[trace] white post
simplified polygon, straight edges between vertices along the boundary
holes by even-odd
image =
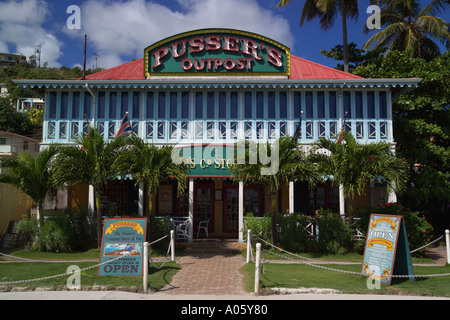
[[[254,291],[256,295],[259,293],[260,272],[260,265],[261,247],[261,243],[257,243],[256,246],[256,254],[255,273],[255,278]]]
[[[188,242],[193,242],[193,236],[194,208],[194,179],[192,178],[190,179],[189,180],[189,217],[188,236]]]
[[[450,230],[446,229],[448,230],[445,230],[446,236],[446,245],[447,259],[447,263],[450,264]]]
[[[247,236],[247,254],[246,263],[249,263],[250,259],[251,249],[252,251],[251,244],[251,231],[252,230],[248,229]]]
[[[345,202],[344,191],[344,187],[341,183],[339,186],[339,209],[341,218],[344,219],[345,217]]]
[[[170,233],[170,243],[171,257],[171,261],[175,261],[175,234],[174,230],[171,230]]]
[[[145,216],[144,215],[144,198],[145,200],[144,191],[144,184],[142,183],[139,184],[138,195],[138,215],[141,217]]]
[[[294,213],[294,183],[295,182],[291,181],[289,183],[289,213]]]
[[[243,181],[239,181],[239,189],[238,206],[239,204],[238,211],[238,216],[239,236],[239,242],[243,242],[243,234],[244,220],[243,216],[244,210],[244,186]]]
[[[94,212],[95,204],[95,191],[93,186],[91,185],[89,185],[88,203],[88,212],[91,216]]]
[[[143,289],[146,294],[148,287],[148,271],[149,253],[149,244],[148,242],[144,242],[144,246],[143,263]]]

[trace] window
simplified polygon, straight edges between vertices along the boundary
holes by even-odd
[[[48,123],[48,139],[55,139],[56,129],[56,123],[53,121],[49,122]]]
[[[80,116],[80,92],[75,92],[73,93],[72,104],[72,119],[78,119]]]
[[[121,113],[120,117],[124,117],[127,111],[128,112],[129,110],[129,96],[128,92],[122,92],[121,99]]]
[[[227,117],[227,105],[226,96],[226,92],[220,92],[219,95],[219,118],[224,119]]]
[[[28,150],[29,144],[29,142],[27,141],[23,141],[23,150]]]
[[[380,118],[386,119],[387,117],[387,96],[386,92],[379,92],[379,100]]]
[[[252,111],[252,102],[253,104],[252,97],[252,93],[250,92],[245,92],[244,95],[244,113],[245,111],[244,118],[247,119],[251,119],[253,118]]]
[[[318,123],[319,125],[319,138],[325,137],[326,135],[326,123],[324,122],[320,122]]]
[[[186,119],[188,119],[190,114],[189,101],[189,92],[182,92],[181,97],[181,118]]]
[[[279,94],[279,118],[282,119],[286,119],[287,117],[287,92],[285,91],[281,91]]]
[[[230,95],[230,118],[233,119],[237,119],[239,118],[239,114],[238,109],[239,111],[238,96],[238,92],[231,92]]]
[[[111,121],[109,122],[108,131],[108,136],[110,139],[114,139],[116,131],[115,130],[115,122]]]
[[[176,119],[177,117],[177,99],[178,97],[177,92],[171,92],[170,95],[170,118],[172,119]]]
[[[195,112],[196,119],[203,119],[203,93],[201,92],[197,92],[196,95],[196,106],[195,104],[196,110],[196,114]]]
[[[74,139],[79,135],[79,123],[77,122],[72,122],[71,125],[71,138]]]
[[[140,104],[141,106],[140,92],[136,92],[138,91],[134,92],[133,91],[132,104],[132,117],[136,119],[139,119],[140,117]]]
[[[375,105],[374,92],[367,92],[367,102],[368,118],[370,119],[374,119],[375,117]]]
[[[158,139],[165,139],[165,122],[158,122]]]
[[[91,94],[87,93],[85,93],[84,96],[84,111],[83,115],[87,115],[85,116],[89,119],[91,119],[92,115],[91,111],[92,109],[92,98]]]
[[[208,92],[207,95],[207,119],[214,119],[215,117],[215,93],[213,92]]]
[[[264,139],[264,123],[259,121],[256,124],[257,139]]]
[[[352,117],[351,108],[351,93],[348,91],[344,91],[343,94],[343,99],[344,117],[347,112],[347,117],[350,118]]]
[[[109,110],[109,118],[111,119],[115,119],[117,116],[117,92],[110,92]]]
[[[364,132],[363,128],[364,130],[363,122],[356,122],[356,138],[359,139],[365,138],[364,137]]]
[[[308,139],[312,139],[314,138],[313,127],[313,122],[306,122],[306,138]]]
[[[246,123],[245,121],[245,126],[244,133],[245,139],[250,139],[251,141],[253,134],[253,126],[252,122],[248,121]]]
[[[256,118],[259,119],[263,119],[264,117],[264,94],[262,91],[258,91],[257,93],[256,91]]]
[[[147,99],[146,114],[146,118],[149,119],[154,119],[154,111],[155,105],[154,96],[154,92],[147,92]],[[111,117],[112,119],[112,116]]]
[[[336,96],[336,92],[332,91],[333,92],[329,92],[329,118],[333,119],[337,118],[337,109]]]
[[[55,92],[50,92],[49,96],[49,114],[48,118],[51,119],[55,119],[56,117],[56,107],[57,93]]]
[[[98,110],[97,117],[101,119],[105,118],[106,97],[106,93],[104,92],[99,92],[98,95]]]
[[[325,117],[325,99],[324,92],[320,91],[321,92],[317,92],[317,104],[318,118],[320,119],[324,119]]]
[[[313,94],[311,91],[307,91],[305,94],[306,113],[305,117],[309,119],[313,118]]]
[[[328,184],[320,185],[315,188],[310,190],[309,197],[309,208],[310,214],[314,214],[317,210],[322,209],[331,210],[332,212],[339,213],[339,189]]]
[[[69,103],[69,93],[67,92],[62,92],[61,95],[61,99],[60,114],[60,118],[63,119],[67,119]]]
[[[275,92],[270,91],[268,94],[267,101],[268,99],[268,105],[267,118],[270,119],[275,119],[276,117],[276,109],[275,96]]]
[[[158,118],[163,119],[167,118],[166,117],[166,93],[164,92],[159,92],[158,97]]]
[[[62,139],[66,139],[67,137],[67,123],[65,122],[60,122],[59,134],[59,138]]]
[[[152,122],[147,122],[146,125],[146,138],[149,139],[153,139],[154,123]]]
[[[276,139],[276,123],[274,122],[269,122],[268,125],[268,138],[271,139]]]
[[[296,120],[299,119],[301,114],[300,113],[302,108],[301,99],[301,92],[296,91],[295,93],[294,91],[294,100],[293,109],[294,117]]]
[[[195,139],[201,140],[202,138],[203,140],[203,122],[199,121],[196,121],[195,124]]]

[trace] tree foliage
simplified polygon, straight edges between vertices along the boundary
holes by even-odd
[[[398,154],[407,161],[409,168],[408,188],[405,200],[409,202],[408,206],[416,210],[426,210],[430,212],[442,213],[450,199],[450,53],[446,52],[432,61],[417,58],[411,59],[409,52],[390,52],[383,60],[381,67],[370,65],[356,68],[354,73],[367,78],[421,78],[422,80],[418,86],[397,97],[393,102],[394,138],[398,145]]]

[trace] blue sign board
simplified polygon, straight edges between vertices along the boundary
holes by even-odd
[[[100,260],[100,265],[98,271],[98,276],[142,276],[143,266],[143,247],[146,237],[146,227],[147,219],[138,218],[140,219],[105,219],[104,223],[102,244]],[[109,263],[104,263],[111,260],[115,260]]]
[[[390,284],[393,275],[410,275],[409,279],[414,281],[414,275],[407,238],[406,230],[402,216],[371,214],[368,228],[362,269],[361,274],[370,276],[384,284]]]

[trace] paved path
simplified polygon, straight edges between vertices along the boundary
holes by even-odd
[[[176,262],[181,265],[181,269],[173,278],[170,284],[160,290],[161,293],[172,295],[187,295],[191,294],[202,295],[237,295],[246,294],[242,285],[242,276],[239,271],[245,262],[245,258],[239,252],[243,245],[236,241],[228,240],[209,240],[207,241],[197,242],[192,245],[189,245],[182,255],[176,258]]]

